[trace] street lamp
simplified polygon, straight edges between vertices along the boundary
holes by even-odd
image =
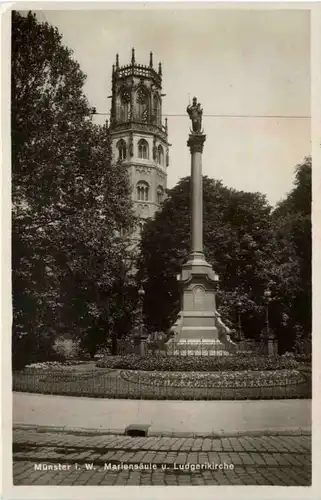
[[[263,330],[261,335],[261,339],[263,343],[264,353],[265,351],[268,355],[272,349],[271,341],[274,339],[274,335],[270,329],[269,314],[269,304],[271,300],[271,291],[268,283],[263,295],[263,296],[265,308],[265,326]]]
[[[271,291],[268,285],[264,292],[265,314],[265,321],[266,325],[262,336],[265,345],[264,346],[267,354],[270,355],[274,355],[277,351],[277,346],[275,343],[275,337],[272,330],[270,329],[269,318],[269,304],[271,300]]]
[[[271,292],[268,285],[264,292],[265,310],[266,315],[265,318],[265,324],[266,322],[265,331],[266,337],[269,338],[270,336],[269,317],[269,303],[271,299]]]

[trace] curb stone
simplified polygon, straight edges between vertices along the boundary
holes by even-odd
[[[147,432],[147,437],[165,437],[188,438],[204,438],[219,439],[225,437],[236,437],[247,436],[251,437],[260,436],[311,436],[312,432],[310,427],[285,428],[275,429],[271,428],[258,430],[237,431],[226,431],[222,430],[217,432],[199,432],[201,433],[193,432],[165,431],[155,431]],[[41,426],[34,424],[13,424],[13,430],[30,430],[42,433],[67,433],[77,435],[85,435],[89,436],[100,435],[120,435],[125,436],[125,429],[102,429],[84,428],[64,426]]]

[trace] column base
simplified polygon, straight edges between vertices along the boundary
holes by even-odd
[[[171,329],[174,336],[167,344],[169,353],[177,354],[196,355],[226,355],[236,350],[236,345],[229,339],[229,331],[221,320],[219,315],[216,310],[215,296],[217,287],[217,277],[210,264],[207,263],[202,252],[192,252],[187,262],[183,265],[180,277],[180,283],[182,287],[182,309],[175,323]]]

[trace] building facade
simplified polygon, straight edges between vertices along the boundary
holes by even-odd
[[[163,125],[162,118],[162,67],[159,62],[157,70],[153,67],[153,54],[150,53],[149,66],[137,64],[135,58],[135,50],[132,49],[131,63],[120,67],[118,53],[116,57],[116,63],[113,67],[112,76],[112,85],[110,127],[112,146],[113,162],[121,161],[126,165],[132,187],[132,196],[135,212],[140,221],[137,229],[134,234],[138,239],[145,220],[153,217],[163,201],[167,184],[167,169],[169,165],[169,151],[167,119]]]

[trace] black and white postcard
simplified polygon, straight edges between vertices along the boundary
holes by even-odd
[[[2,14],[3,306],[3,496],[4,500],[86,498],[205,498],[317,498],[317,447],[319,410],[317,404],[317,294],[316,273],[320,174],[318,169],[321,74],[319,4],[259,3],[69,3],[25,4],[7,5]]]

